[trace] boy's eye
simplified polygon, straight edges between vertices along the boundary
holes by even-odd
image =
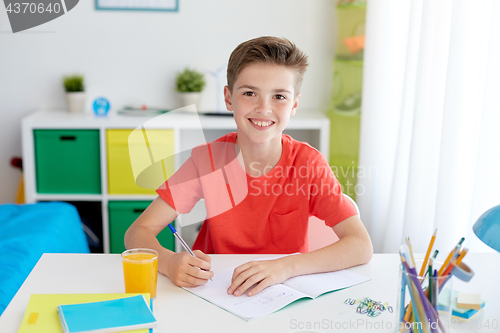
[[[279,95],[279,94],[275,96],[275,98],[280,100],[284,100],[287,98],[283,95]]]
[[[248,92],[244,92],[244,95],[249,96],[254,96],[255,94],[253,92],[249,91]]]

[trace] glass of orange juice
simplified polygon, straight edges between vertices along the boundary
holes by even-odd
[[[125,250],[122,254],[122,260],[124,276],[125,290],[126,293],[150,293],[150,298],[155,299],[157,286],[158,264],[158,254],[155,250],[149,249],[140,248],[136,249]]]

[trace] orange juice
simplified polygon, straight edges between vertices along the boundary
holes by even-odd
[[[158,265],[158,256],[156,251],[147,249],[135,249],[133,250],[128,250],[122,253],[122,258],[125,287],[125,292],[130,293],[150,293],[152,300],[156,297]]]

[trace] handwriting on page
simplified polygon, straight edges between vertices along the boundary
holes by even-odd
[[[223,308],[227,309],[239,316],[245,319],[257,318],[271,313],[280,309],[295,300],[307,296],[302,293],[280,284],[269,287],[265,289],[256,295],[249,297],[245,294],[238,297],[227,294],[227,290],[231,284],[232,273],[234,268],[231,268],[218,273],[213,276],[212,280],[205,285],[194,288],[184,288],[187,290]]]
[[[231,284],[232,275],[235,267],[216,273],[211,280],[205,285],[194,288],[183,288],[194,294],[246,320],[257,318],[270,314],[301,298],[314,298],[324,293],[345,288],[368,281],[370,279],[355,273],[344,270],[334,272],[313,274],[295,277],[288,280],[286,282],[268,287],[254,296],[248,297],[246,293],[238,297],[227,294],[227,290]]]

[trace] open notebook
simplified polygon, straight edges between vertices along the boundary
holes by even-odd
[[[230,312],[243,319],[248,321],[259,318],[272,313],[301,298],[309,298],[313,299],[325,293],[350,287],[370,280],[370,279],[356,273],[347,270],[325,273],[313,274],[294,277],[281,284],[274,285],[265,289],[256,295],[249,297],[245,294],[238,297],[226,294],[230,285],[233,272],[235,267],[231,267],[214,275],[211,281],[204,285],[193,288],[183,288],[186,290]]]

